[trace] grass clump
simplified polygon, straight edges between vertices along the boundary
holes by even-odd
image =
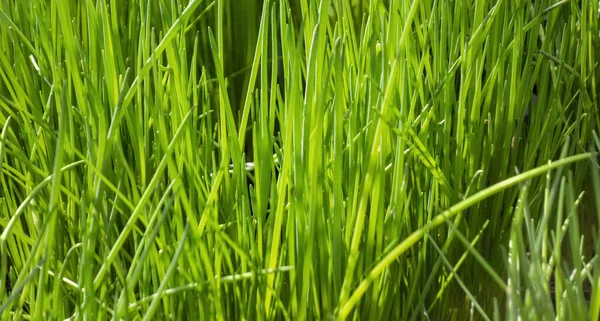
[[[75,319],[356,320],[466,320],[597,320],[600,314],[599,273],[600,174],[597,160],[598,140],[599,6],[597,1],[462,0],[362,1],[323,0],[277,1],[179,0],[141,1],[0,1],[0,254],[0,319]]]

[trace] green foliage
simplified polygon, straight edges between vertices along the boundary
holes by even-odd
[[[0,0],[0,319],[85,320],[207,319],[212,320],[470,320],[598,320],[600,313],[600,241],[597,236],[600,219],[599,114],[600,37],[598,1],[504,0],[493,1],[365,0],[234,1],[230,0],[82,1]]]

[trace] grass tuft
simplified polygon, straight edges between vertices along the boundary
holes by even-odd
[[[598,76],[600,72],[599,1],[504,0],[456,1],[341,0],[259,1],[197,0],[126,1],[5,1],[0,7],[0,319],[47,319],[142,320],[165,319],[256,320],[598,320],[600,316],[600,197]]]

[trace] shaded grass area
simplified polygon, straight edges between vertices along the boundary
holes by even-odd
[[[400,1],[229,1],[225,0],[91,1],[28,1],[0,1],[0,256],[0,317],[4,319],[77,319],[356,320],[492,320],[597,320],[600,313],[600,242],[597,238],[600,218],[600,182],[596,151],[600,148],[598,136],[599,10],[597,1],[446,1],[424,0]]]

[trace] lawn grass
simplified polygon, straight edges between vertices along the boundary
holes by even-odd
[[[0,319],[5,320],[189,320],[598,320],[600,315],[600,196],[599,137],[600,33],[598,0],[512,0],[450,1],[424,0],[312,0],[250,1],[216,0],[82,1],[0,0]]]

